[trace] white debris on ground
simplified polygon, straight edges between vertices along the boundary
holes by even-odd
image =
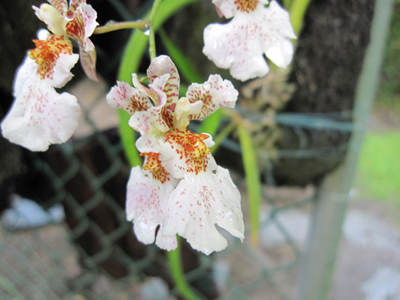
[[[302,246],[304,243],[307,237],[308,228],[310,223],[310,218],[307,212],[295,209],[291,209],[293,210],[288,210],[277,213],[273,221],[266,226],[261,228],[259,236],[260,245],[267,249],[269,249],[282,246],[287,244],[286,236],[290,236],[295,242]],[[261,222],[267,218],[270,212],[264,210],[262,213]],[[283,232],[286,231],[286,234]]]
[[[400,300],[400,269],[394,269],[388,266],[384,266],[379,269],[367,280],[361,285],[360,289],[364,296],[363,300]]]
[[[228,292],[229,286],[229,278],[231,271],[231,265],[228,261],[224,260],[216,260],[214,265],[213,266],[213,279],[216,285],[216,287],[218,291],[221,295],[227,292]]]
[[[63,221],[65,216],[63,208],[60,204],[55,205],[46,211],[42,210],[44,209],[36,203],[28,199],[21,197],[18,195],[13,195],[11,199],[11,203],[10,208],[4,211],[0,218],[0,221],[3,226],[8,229],[20,229],[33,228],[43,226],[52,223],[59,223]]]
[[[363,248],[373,248],[392,251],[400,251],[400,233],[395,231],[396,230],[374,216],[360,211],[349,211],[343,226],[343,233],[346,239],[354,245]]]
[[[169,295],[169,290],[167,284],[161,278],[157,277],[150,277],[142,284],[140,290],[140,294],[143,300],[174,300],[177,299]]]

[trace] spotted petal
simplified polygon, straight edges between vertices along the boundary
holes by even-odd
[[[96,54],[94,46],[92,42],[89,38],[93,33],[93,32],[98,25],[96,21],[97,15],[96,11],[92,7],[92,6],[85,3],[80,3],[73,15],[73,19],[67,22],[65,26],[66,31],[67,35],[78,42],[80,50],[81,62],[83,68],[87,76],[91,79],[97,81],[96,66]]]
[[[213,113],[220,108],[227,107],[234,108],[238,95],[237,91],[229,80],[224,80],[218,75],[210,75],[208,79],[205,83],[201,84],[197,84],[195,83],[189,86],[186,97],[188,98],[189,102],[194,103],[200,100],[203,104],[200,113],[190,115],[189,120],[197,119],[201,120],[205,118]]]
[[[141,136],[136,142],[136,146],[140,152],[159,152],[159,141],[163,134],[169,130],[170,128],[164,121],[161,116],[162,111],[162,107],[152,107],[147,110],[141,112],[137,112],[129,119],[129,125],[135,130],[140,132]]]
[[[233,183],[227,170],[218,166],[216,173],[210,172],[206,172],[196,175],[191,175],[180,181],[176,189],[172,191],[168,204],[162,230],[163,236],[172,236],[178,234],[186,239],[192,247],[208,255],[214,251],[220,251],[227,247],[227,241],[219,232],[215,226],[215,224],[224,229],[234,236],[242,240],[244,237],[244,230],[243,217],[240,205],[240,193]]]
[[[158,77],[160,77],[165,74],[170,74],[170,75],[164,87],[164,91],[167,97],[167,107],[171,103],[177,101],[179,96],[179,91],[180,77],[175,65],[169,57],[165,55],[161,55],[153,59],[147,71],[148,77],[151,84]]]
[[[72,19],[66,23],[66,31],[68,35],[72,38],[77,41],[81,48],[83,48],[85,52],[89,52],[93,51],[94,47],[93,43],[88,39],[93,33],[98,24],[96,21],[97,16],[97,12],[92,8],[92,6],[85,3],[81,3],[77,8],[74,14]]]
[[[86,4],[86,0],[70,0],[69,9],[67,13],[67,14],[71,14],[74,13],[81,4]]]
[[[68,4],[67,0],[48,0],[51,5],[61,14],[64,15],[65,13],[68,9]]]
[[[174,188],[175,180],[171,177],[164,183],[154,179],[152,175],[141,170],[139,166],[132,168],[127,187],[127,197],[126,208],[127,220],[134,222],[134,231],[139,241],[148,244],[153,243],[155,239],[155,232],[156,228],[161,222],[165,212],[166,200]],[[164,240],[159,243],[165,243],[168,241]]]
[[[215,170],[217,166],[215,160],[211,154],[209,149],[214,143],[209,135],[205,134],[196,134],[188,130],[183,131],[177,130],[174,132],[168,132],[164,135],[164,139],[159,141],[160,160],[167,171],[175,178],[182,178],[192,173],[198,174],[207,170],[211,171]]]
[[[144,94],[140,92],[135,88],[131,87],[128,83],[124,82],[117,81],[117,86],[114,86],[107,95],[106,98],[108,104],[113,107],[125,110],[132,115],[136,112],[140,111],[144,111],[152,107],[152,105],[148,97]]]
[[[291,26],[288,13],[277,4],[276,1],[270,1],[270,7],[266,8],[262,5],[258,5],[254,11],[236,11],[234,18],[228,24],[211,24],[206,27],[204,31],[204,41],[205,45],[203,51],[207,56],[211,60],[220,68],[229,68],[232,76],[243,81],[256,77],[260,77],[268,74],[269,68],[263,57],[264,53],[275,63],[281,67],[285,67],[290,63],[293,53],[293,47],[289,39],[296,37]]]
[[[1,125],[3,136],[15,143],[34,151],[44,151],[48,149],[49,144],[62,143],[68,140],[74,132],[77,126],[80,113],[80,106],[78,105],[76,97],[66,93],[58,94],[54,89],[51,79],[42,79],[37,73],[38,66],[35,61],[27,57],[17,74],[15,82],[14,91],[15,101],[9,113],[3,121]],[[75,63],[78,57],[75,56]],[[68,54],[62,54],[61,57]]]

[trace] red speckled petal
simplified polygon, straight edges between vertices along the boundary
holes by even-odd
[[[167,132],[164,139],[159,142],[160,148],[160,160],[167,171],[175,178],[182,178],[191,173],[197,174],[202,172],[215,170],[217,166],[215,160],[210,152],[209,145],[212,145],[212,139],[209,135],[203,134],[197,134],[187,130],[183,131],[177,130],[174,132]]]
[[[151,103],[148,97],[144,94],[140,92],[135,88],[131,87],[127,82],[121,82],[117,81],[117,86],[114,86],[106,96],[107,102],[110,106],[117,108],[122,109],[126,111],[132,115],[138,111],[144,111],[152,107]]]
[[[93,34],[93,32],[98,25],[96,21],[97,16],[97,12],[91,7],[93,6],[83,3],[82,2],[76,10],[73,16],[72,20],[66,23],[66,31],[68,35],[79,43],[80,47],[84,48],[85,51],[88,52],[92,51],[94,47],[93,44],[89,41],[89,37]]]
[[[220,68],[229,68],[232,76],[240,80],[244,81],[252,78],[264,76],[268,73],[269,68],[263,57],[264,53],[275,63],[279,66],[284,67],[291,61],[293,50],[290,39],[295,37],[289,18],[288,13],[277,4],[276,1],[271,1],[270,5],[267,9],[263,5],[259,5],[256,10],[249,12],[237,11],[233,19],[228,24],[211,24],[206,27],[204,31],[204,41],[205,45],[203,49],[204,54]]]
[[[188,89],[186,96],[188,98],[189,102],[194,103],[198,101],[202,101],[203,103],[200,113],[193,115],[189,115],[189,120],[197,119],[201,120],[205,118],[213,113],[220,108],[227,107],[234,108],[238,95],[238,91],[233,87],[232,83],[228,80],[224,80],[218,75],[210,75],[208,80],[203,84],[192,84]]]
[[[67,0],[48,0],[51,5],[59,12],[60,12],[63,16],[68,9],[68,5]]]
[[[69,11],[73,13],[74,12],[76,11],[78,7],[82,4],[86,4],[86,0],[70,0],[69,9]]]
[[[17,74],[15,82],[14,95],[16,99],[9,113],[3,121],[1,126],[3,135],[12,142],[20,145],[34,151],[44,151],[48,149],[49,144],[63,143],[69,139],[74,132],[77,126],[80,113],[80,106],[78,105],[76,97],[66,93],[59,94],[55,91],[50,79],[41,79],[37,72],[38,65],[31,59],[27,57]]]
[[[88,52],[87,52],[82,48],[80,48],[80,60],[82,67],[85,72],[85,73],[91,80],[98,81],[96,70],[96,52],[94,47],[92,51]],[[92,42],[89,39],[90,43]]]
[[[177,101],[179,97],[179,91],[180,77],[175,65],[169,57],[164,55],[162,55],[153,59],[147,71],[148,76],[150,84],[158,77],[160,77],[165,74],[170,74],[170,75],[164,87],[164,91],[167,97],[167,102],[166,106]]]
[[[173,189],[175,181],[173,179],[163,183],[154,179],[151,175],[146,176],[139,166],[132,168],[127,187],[127,195],[126,208],[127,220],[134,222],[134,231],[139,241],[148,244],[153,243],[155,239],[155,231],[157,226],[161,223],[168,197]]]
[[[98,25],[96,21],[97,15],[96,11],[92,7],[92,6],[85,3],[79,3],[73,16],[72,20],[66,23],[65,28],[67,35],[78,42],[80,50],[81,62],[83,68],[88,77],[94,81],[98,81],[96,73],[96,55],[95,48],[93,44],[89,38],[92,34],[95,29]]]
[[[215,251],[220,251],[227,247],[227,241],[218,231],[215,226],[216,224],[227,231],[234,236],[242,240],[244,237],[244,225],[240,202],[240,193],[233,183],[227,170],[218,166],[216,173],[210,172],[201,173],[197,175],[192,174],[181,181],[176,188],[171,194],[165,214],[165,218],[162,225],[162,232],[164,236],[174,236],[178,234],[186,239],[193,248],[202,252],[208,255]]]

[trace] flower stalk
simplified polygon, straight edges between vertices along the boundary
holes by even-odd
[[[111,21],[106,24],[106,25],[98,27],[95,29],[94,34],[102,34],[115,31],[117,30],[126,29],[138,29],[142,31],[146,31],[149,27],[148,23],[150,23],[146,20],[139,20],[141,21],[123,22],[115,22]]]
[[[155,38],[155,34],[153,26],[153,21],[161,0],[155,0],[150,14],[148,23],[149,31],[149,53],[151,60],[155,58],[156,56]]]

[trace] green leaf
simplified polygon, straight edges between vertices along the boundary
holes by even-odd
[[[290,18],[295,34],[298,35],[302,27],[304,16],[309,4],[311,0],[292,0],[290,6],[289,10]]]
[[[213,137],[216,133],[220,124],[222,112],[221,108],[211,115],[206,118],[201,124],[198,130],[196,130],[200,133],[204,133],[204,132],[209,134]]]
[[[226,137],[228,137],[231,132],[236,128],[236,123],[232,121],[229,125],[224,128],[214,139],[215,145],[211,147],[211,153],[214,154],[219,147],[220,145]]]
[[[259,174],[255,151],[250,133],[244,125],[240,124],[238,127],[238,135],[242,150],[242,156],[245,172],[246,182],[247,186],[247,190],[249,201],[249,209],[251,233],[251,239],[253,244],[256,245],[258,242],[259,220],[259,215],[261,200],[261,187]]]

